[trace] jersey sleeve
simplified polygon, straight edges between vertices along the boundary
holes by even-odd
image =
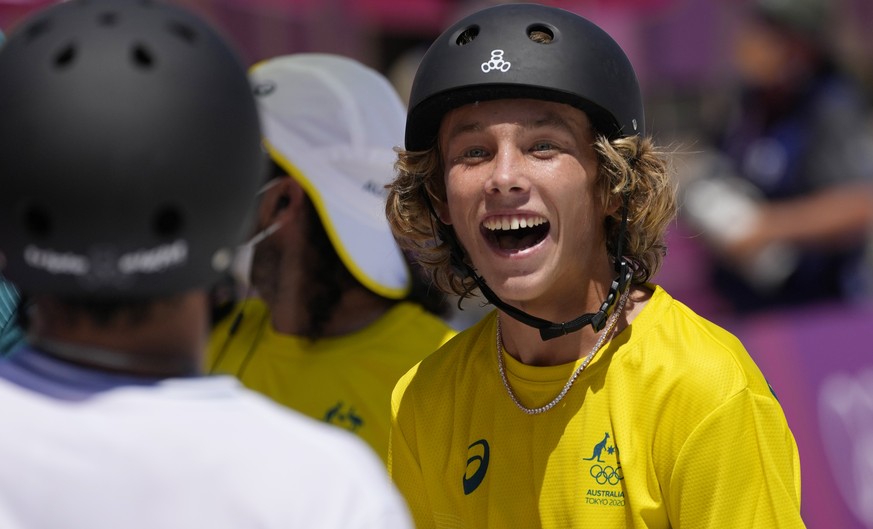
[[[797,447],[778,402],[774,398],[743,389],[712,412],[696,427],[683,445],[673,471],[667,496],[669,512],[675,529],[711,529],[731,527],[779,529],[805,527],[800,515],[800,468]]]
[[[399,380],[393,391],[391,407],[391,427],[388,452],[388,468],[391,478],[406,500],[417,529],[428,529],[436,527],[433,518],[417,448],[414,414],[410,409],[412,405],[408,402],[404,402],[404,397],[411,398],[405,395],[405,391],[417,368],[414,368]]]

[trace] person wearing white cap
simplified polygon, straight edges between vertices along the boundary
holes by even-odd
[[[273,161],[274,173],[262,192],[250,254],[250,274],[243,265],[240,280],[250,279],[254,295],[246,296],[231,313],[213,328],[207,367],[213,372],[234,374],[247,386],[301,412],[357,433],[385,459],[387,455],[391,391],[399,376],[456,333],[423,299],[416,298],[418,280],[391,233],[385,214],[386,185],[393,177],[394,147],[402,144],[406,111],[397,93],[385,76],[353,59],[330,54],[304,53],[271,58],[256,65],[250,71],[264,130],[264,143]]]

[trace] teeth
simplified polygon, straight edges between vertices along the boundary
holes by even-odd
[[[537,216],[508,216],[510,217],[490,218],[485,220],[483,224],[485,228],[492,231],[505,230],[516,230],[522,228],[531,228],[548,222],[545,218]]]

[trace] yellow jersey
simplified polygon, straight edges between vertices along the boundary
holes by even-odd
[[[404,375],[393,392],[389,471],[410,505],[418,528],[467,529],[516,527],[533,528],[662,529],[803,528],[800,512],[800,473],[798,451],[780,405],[764,377],[740,342],[726,331],[699,316],[654,285],[652,299],[628,327],[604,345],[557,406],[540,415],[526,415],[510,399],[498,373],[495,312],[461,333]],[[519,400],[528,407],[542,406],[558,394],[580,362],[548,367],[527,366],[504,353],[507,376]]]
[[[249,298],[213,329],[208,349],[207,368],[209,372],[235,375],[244,385],[308,416],[334,424],[358,434],[385,460],[387,455],[391,391],[401,375],[424,357],[438,348],[457,333],[441,319],[413,303],[400,302],[374,323],[352,334],[313,341],[303,337],[280,334],[273,329],[268,308],[261,299]]]

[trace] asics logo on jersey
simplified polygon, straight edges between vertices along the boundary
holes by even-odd
[[[490,450],[488,441],[481,439],[468,446],[468,456],[465,474],[463,477],[463,488],[465,495],[468,495],[477,489],[484,479],[487,471],[490,455]],[[469,473],[472,469],[472,474]]]
[[[509,70],[511,66],[511,63],[503,59],[504,51],[499,49],[491,50],[491,56],[490,60],[482,63],[481,68],[484,73],[487,73],[494,70],[498,70],[501,72],[505,72]]]

